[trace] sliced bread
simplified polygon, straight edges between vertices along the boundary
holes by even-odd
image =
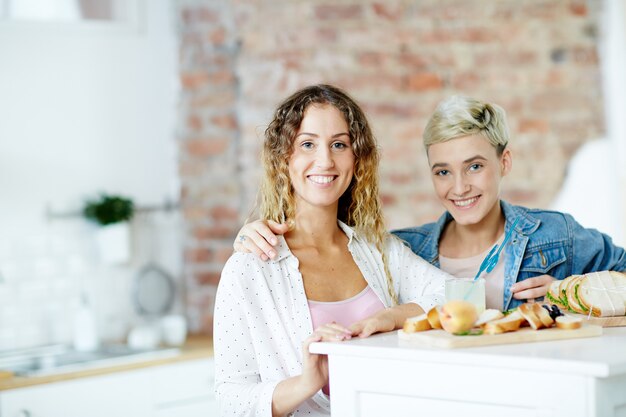
[[[475,324],[474,324],[477,328],[489,322],[503,318],[504,314],[500,311],[496,309],[487,309],[480,314]]]
[[[500,319],[489,321],[484,324],[483,329],[484,334],[492,335],[499,334],[507,332],[516,331],[520,328],[524,320],[519,311],[519,308],[510,314]]]
[[[427,319],[432,329],[442,329],[442,327],[439,316],[441,308],[441,306],[437,305],[430,309],[427,314]]]
[[[532,305],[533,311],[538,318],[539,318],[543,325],[543,327],[549,328],[550,327],[554,324],[554,321],[548,312],[542,305],[538,303],[535,303]]]
[[[428,321],[427,314],[423,314],[418,316],[407,318],[404,323],[403,328],[404,332],[409,333],[413,333],[421,331],[429,330],[432,328]]]
[[[522,317],[529,323],[533,330],[537,330],[545,326],[535,312],[533,308],[533,303],[526,303],[519,306],[518,310]]]
[[[581,328],[583,321],[581,317],[575,317],[568,315],[563,315],[565,316],[560,316],[556,318],[556,327],[561,329],[570,330]]]

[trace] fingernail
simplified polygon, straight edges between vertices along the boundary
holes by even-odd
[[[272,258],[276,255],[275,251],[270,250],[268,253],[268,255]]]
[[[270,241],[270,243],[274,245],[277,244],[277,239],[275,238],[271,238]]]

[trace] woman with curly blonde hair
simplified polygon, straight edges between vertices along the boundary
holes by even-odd
[[[222,415],[329,415],[328,361],[325,356],[310,354],[308,348],[312,342],[345,340],[400,328],[406,318],[420,314],[443,301],[443,285],[446,275],[416,256],[401,242],[385,231],[378,194],[378,171],[379,155],[376,142],[363,111],[345,92],[330,85],[316,85],[299,90],[280,105],[266,131],[262,155],[264,175],[260,193],[260,215],[268,220],[290,223],[291,229],[277,239],[275,259],[266,263],[253,254],[235,253],[224,268],[216,296],[214,336],[217,393]]]

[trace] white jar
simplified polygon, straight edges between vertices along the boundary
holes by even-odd
[[[169,315],[161,318],[161,326],[163,341],[166,345],[173,346],[180,346],[184,344],[187,334],[187,323],[185,317],[181,315]]]

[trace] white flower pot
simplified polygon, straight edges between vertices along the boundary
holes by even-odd
[[[128,222],[121,222],[99,227],[96,233],[96,241],[101,261],[106,264],[120,264],[128,262],[130,258],[130,231]]]

